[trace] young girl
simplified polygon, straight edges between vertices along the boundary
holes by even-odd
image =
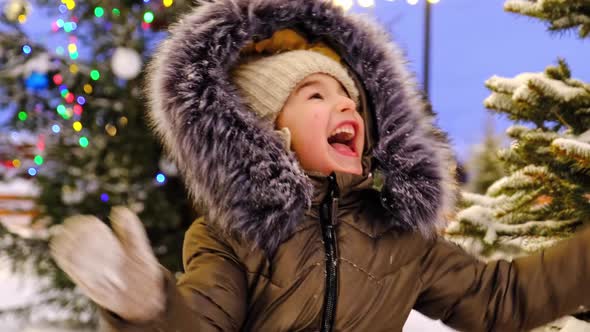
[[[412,308],[457,329],[468,331],[522,331],[549,322],[590,302],[589,232],[534,256],[484,264],[437,236],[437,228],[452,209],[455,193],[449,148],[438,137],[398,48],[389,41],[384,31],[359,17],[346,16],[327,0],[218,0],[204,3],[177,23],[149,66],[150,117],[154,128],[181,171],[195,203],[208,207],[206,216],[194,222],[186,234],[183,254],[185,273],[177,280],[156,262],[138,218],[125,207],[114,208],[111,217],[114,234],[100,221],[90,216],[78,216],[66,221],[62,232],[52,240],[52,255],[85,293],[103,308],[104,329],[115,331],[400,331]]]

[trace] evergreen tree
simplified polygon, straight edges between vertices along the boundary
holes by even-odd
[[[508,174],[491,185],[484,195],[463,192],[462,201],[465,208],[459,212],[446,231],[448,237],[484,259],[511,258],[539,250],[571,236],[590,219],[590,84],[574,79],[565,60],[559,59],[557,65],[548,67],[543,73],[524,73],[512,78],[494,76],[485,82],[491,93],[483,104],[493,112],[506,115],[517,123],[507,130],[508,136],[513,140],[511,146],[500,151],[499,157],[505,164]],[[549,22],[549,29],[555,31],[578,28],[580,37],[587,37],[590,25],[590,3],[583,1],[537,0],[506,1],[505,10],[538,18]],[[579,313],[578,318],[588,318]]]
[[[497,112],[507,114],[511,119],[528,125],[514,125],[508,129],[507,135],[514,140],[510,147],[500,151],[500,159],[505,163],[509,174],[492,184],[483,195],[463,193],[464,203],[471,206],[457,214],[458,223],[453,224],[449,230],[450,235],[458,233],[482,238],[485,249],[481,254],[517,255],[530,252],[568,236],[590,216],[590,205],[588,201],[590,190],[590,179],[587,174],[590,166],[590,143],[587,132],[590,127],[590,86],[578,80],[572,79],[566,63],[561,59],[558,66],[550,67],[543,73],[533,74],[527,73],[511,78],[492,77],[485,83],[492,93],[485,101],[486,107]]]
[[[112,205],[127,205],[137,212],[144,223],[156,254],[163,265],[174,271],[181,271],[181,249],[184,232],[195,216],[182,185],[176,175],[176,168],[162,153],[161,148],[146,126],[144,99],[142,95],[143,68],[155,46],[163,37],[161,30],[174,20],[178,12],[186,11],[188,3],[182,0],[165,0],[161,2],[146,0],[105,1],[101,0],[62,0],[62,4],[44,0],[31,4],[25,0],[11,0],[4,6],[0,21],[0,110],[15,112],[11,130],[15,132],[27,131],[37,139],[39,151],[33,158],[35,163],[27,165],[16,157],[2,157],[13,162],[10,166],[21,176],[29,178],[41,189],[37,202],[40,214],[32,223],[45,225],[46,231],[29,238],[23,238],[4,229],[0,230],[0,254],[10,256],[15,270],[24,270],[26,265],[49,282],[38,302],[11,310],[20,315],[41,310],[39,306],[59,306],[65,314],[59,318],[93,323],[93,307],[73,289],[73,285],[48,256],[48,236],[69,215],[90,214],[106,220]],[[53,17],[47,29],[54,29],[51,40],[40,41],[26,32],[26,24],[40,24],[28,21],[31,10],[41,10]],[[56,42],[60,45],[54,50],[48,44]]]

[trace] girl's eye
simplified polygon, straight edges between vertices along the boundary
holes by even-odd
[[[311,95],[309,99],[323,99],[323,96],[319,93],[313,93],[315,94]]]

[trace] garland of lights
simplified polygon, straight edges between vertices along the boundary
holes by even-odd
[[[350,10],[354,4],[354,0],[332,0],[334,4],[341,7],[346,11]],[[360,7],[365,8],[372,8],[376,6],[376,0],[357,0],[356,2]],[[421,0],[405,0],[410,5],[417,5]],[[436,4],[440,2],[440,0],[426,0],[431,4]],[[384,0],[390,2],[396,2],[396,0]],[[398,0],[401,1],[403,0]]]
[[[84,106],[87,102],[87,97],[92,95],[94,82],[99,81],[101,77],[100,70],[92,68],[86,68],[81,64],[75,63],[79,56],[78,49],[78,39],[74,34],[78,27],[79,19],[73,12],[76,7],[76,0],[61,0],[61,4],[57,4],[57,10],[64,16],[51,22],[51,31],[56,32],[62,31],[69,35],[67,47],[59,46],[54,49],[55,54],[61,57],[67,57],[73,61],[69,66],[69,70],[73,75],[82,72],[87,73],[89,80],[83,87],[84,95],[74,95],[64,83],[63,74],[57,73],[50,77],[45,73],[41,73],[34,71],[24,78],[27,88],[34,90],[42,90],[48,88],[50,80],[56,85],[63,100],[54,110],[65,120],[73,120],[72,125],[73,131],[80,133],[83,129],[83,125],[79,120],[84,110]],[[37,138],[36,147],[39,153],[33,157],[34,165],[25,165],[24,161],[17,158],[5,160],[0,160],[0,165],[9,168],[16,168],[27,167],[27,173],[31,176],[36,176],[39,171],[39,167],[45,162],[40,154],[45,150],[45,134],[40,134]],[[25,24],[31,9],[30,3],[26,0],[10,0],[5,7],[5,12],[9,10],[13,15],[12,21]],[[121,10],[115,7],[107,9],[102,6],[95,6],[93,12],[95,18],[100,20],[117,19],[121,14]],[[155,19],[155,14],[150,8],[150,1],[157,5],[154,0],[142,0],[146,7],[142,14],[141,28],[148,31]],[[32,60],[36,56],[34,46],[27,43],[21,46],[21,51]],[[117,126],[110,124],[105,124],[105,132],[110,136],[117,136]],[[81,135],[78,139],[78,144],[83,148],[89,147],[90,141],[88,137]],[[49,133],[58,134],[63,131],[62,124],[51,124]],[[23,110],[17,113],[17,120],[25,122],[29,117],[28,112]],[[166,182],[166,177],[162,172],[155,175],[155,181],[161,184]],[[161,4],[167,8],[173,6],[174,0],[161,0]],[[123,128],[129,120],[123,115],[117,122]]]

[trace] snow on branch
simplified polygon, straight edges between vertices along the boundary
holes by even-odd
[[[544,181],[552,175],[545,166],[529,165],[520,170],[517,171],[511,175],[503,178],[497,181],[488,188],[487,194],[493,196],[500,195],[504,190],[524,188],[541,182],[538,181]]]
[[[510,0],[505,2],[504,6],[504,10],[511,12],[518,13],[525,15],[532,15],[542,11],[544,1],[542,0],[537,2],[533,2],[522,0]]]
[[[578,219],[556,220],[530,221],[518,224],[508,224],[499,222],[492,208],[476,205],[460,211],[457,215],[457,220],[462,223],[468,223],[485,232],[484,243],[493,244],[499,235],[506,235],[510,236],[521,235],[534,234],[538,229],[542,229],[546,231],[557,231],[579,223]]]
[[[572,87],[566,84],[562,81],[555,80],[544,76],[539,76],[531,78],[528,82],[528,86],[535,87],[542,91],[545,95],[551,97],[553,99],[565,102],[569,102],[576,99],[589,98],[588,92],[584,89],[579,87]]]
[[[551,143],[551,147],[559,154],[563,154],[575,160],[579,166],[587,167],[590,166],[590,144],[575,139],[567,138],[558,138]]]
[[[484,106],[487,108],[500,111],[509,111],[513,109],[513,104],[512,100],[511,95],[506,94],[502,93],[493,93],[484,100]]]
[[[529,0],[507,0],[504,5],[504,9],[509,12],[537,18],[549,22],[549,30],[565,30],[577,27],[579,26],[579,36],[583,38],[590,34],[590,7],[587,6],[587,1],[583,0],[537,0],[533,1]]]
[[[585,88],[574,86],[570,86],[562,81],[549,78],[542,73],[522,73],[513,78],[500,77],[495,75],[486,81],[486,86],[496,93],[513,93],[512,99],[515,101],[525,101],[535,105],[539,98],[539,92],[543,92],[543,95],[555,100],[562,102],[569,102],[576,99],[584,98],[590,100],[590,94]]]

